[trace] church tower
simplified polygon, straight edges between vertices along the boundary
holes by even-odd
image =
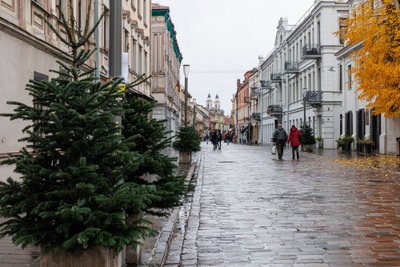
[[[214,101],[212,101],[210,93],[209,93],[207,98],[206,105],[207,109],[210,110],[212,109],[212,105],[213,103],[212,102]]]
[[[215,106],[215,110],[220,110],[220,102],[218,94],[217,94],[215,98],[214,104]]]

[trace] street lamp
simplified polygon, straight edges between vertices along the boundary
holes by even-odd
[[[184,66],[183,64],[183,70],[185,78],[185,101],[184,120],[186,126],[187,120],[187,107],[188,89],[188,78],[190,69],[190,65],[189,64],[185,64]]]
[[[303,117],[303,125],[307,124],[306,123],[306,100],[307,88],[303,88],[303,108],[304,112]]]
[[[196,130],[196,100],[197,99],[193,98],[193,126],[192,124],[193,128],[194,129]]]

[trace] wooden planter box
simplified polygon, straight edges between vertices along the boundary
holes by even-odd
[[[305,144],[303,146],[303,151],[306,152],[313,152],[313,145]]]
[[[179,163],[182,164],[191,164],[192,152],[184,152],[180,151],[179,154]]]
[[[113,250],[104,248],[99,248],[95,247],[87,250],[83,250],[72,253],[62,252],[56,252],[50,253],[46,255],[41,255],[40,263],[40,267],[105,267],[121,267],[122,263],[122,253],[116,254]]]

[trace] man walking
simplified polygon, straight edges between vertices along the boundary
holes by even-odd
[[[286,132],[283,128],[281,124],[279,124],[278,127],[273,134],[273,136],[272,141],[275,142],[278,154],[278,159],[281,160],[282,160],[283,154],[283,150],[285,145],[288,138],[288,136]]]

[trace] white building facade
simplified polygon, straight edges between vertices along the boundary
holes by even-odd
[[[342,100],[343,110],[341,117],[340,131],[342,135],[349,135],[355,139],[371,139],[373,142],[372,149],[382,154],[395,154],[399,153],[398,149],[397,138],[400,138],[400,118],[386,118],[384,114],[374,115],[372,110],[366,108],[367,102],[358,98],[360,93],[357,90],[358,86],[356,77],[348,72],[355,64],[353,59],[352,52],[362,47],[361,43],[350,46],[345,46],[342,50],[338,51],[336,55],[339,60],[339,70],[340,68],[339,78],[343,94]],[[355,5],[361,2],[351,0],[349,3],[349,13],[350,15]],[[353,150],[357,142],[353,142]]]
[[[315,135],[323,138],[325,148],[336,148],[336,140],[340,135],[340,118],[341,113],[342,91],[338,78],[339,66],[335,53],[343,47],[340,38],[334,34],[339,30],[342,19],[348,15],[348,5],[342,2],[317,0],[297,24],[293,26],[289,25],[285,18],[281,18],[278,25],[274,49],[260,63],[258,67],[259,73],[259,81],[256,87],[261,97],[258,110],[261,114],[261,126],[259,132],[259,143],[270,144],[273,131],[280,122],[288,131],[293,124],[299,127],[305,122],[312,127]]]

